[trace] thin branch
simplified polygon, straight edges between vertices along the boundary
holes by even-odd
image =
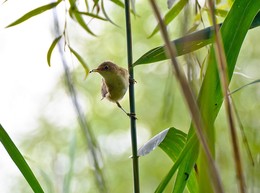
[[[220,32],[219,33],[219,28],[216,21],[214,4],[212,0],[208,0],[209,5],[212,18],[213,25],[215,30],[215,38],[216,42],[215,47],[215,52],[217,60],[218,67],[221,85],[222,92],[225,100],[225,107],[228,119],[229,126],[231,134],[233,150],[234,154],[234,160],[236,167],[237,179],[238,177],[240,190],[241,193],[245,193],[246,191],[245,187],[245,183],[241,160],[241,158],[239,150],[238,140],[232,111],[231,104],[228,92],[229,79],[227,73],[227,67],[226,56],[225,56],[223,44]]]
[[[130,5],[129,0],[125,0],[125,13],[126,27],[127,47],[128,66],[129,76],[130,74],[129,83],[129,95],[130,111],[130,115],[134,115],[130,117],[131,132],[132,150],[132,161],[133,167],[134,187],[134,191],[135,193],[139,193],[140,191],[139,178],[139,165],[138,161],[137,144],[136,120],[135,115],[135,105],[134,84],[134,72],[132,64],[132,39],[131,26]]]
[[[218,172],[216,167],[207,142],[205,136],[203,132],[203,125],[201,115],[195,98],[181,68],[178,67],[181,66],[177,63],[176,56],[176,49],[171,43],[169,39],[167,31],[159,12],[158,8],[155,2],[155,0],[150,0],[153,9],[159,23],[160,28],[162,36],[164,40],[167,51],[170,58],[178,80],[179,80],[180,85],[184,96],[186,100],[193,122],[195,126],[195,130],[199,140],[202,146],[209,164],[210,173],[212,177],[212,180],[214,185],[215,191],[219,193],[224,193],[223,189]]]

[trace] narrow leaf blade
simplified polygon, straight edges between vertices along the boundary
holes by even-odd
[[[55,38],[50,47],[47,53],[47,61],[49,66],[51,66],[51,56],[54,49],[56,45],[59,41],[61,39],[62,35],[60,36],[56,38]]]
[[[27,13],[18,19],[7,26],[6,28],[14,26],[19,24],[35,16],[40,14],[57,6],[61,1],[61,0],[58,1],[54,3],[51,3],[37,8]]]
[[[87,64],[81,56],[73,49],[69,46],[69,48],[71,52],[77,59],[83,67],[85,71],[86,75],[85,74],[85,78],[88,76],[89,72],[89,68]]]
[[[20,152],[5,130],[0,123],[0,140],[6,150],[11,158],[19,169],[27,181],[34,192],[42,193],[44,192],[43,190],[29,166]]]
[[[165,14],[164,21],[165,25],[168,25],[181,11],[188,2],[188,0],[180,0],[176,5],[172,7],[166,15]],[[159,25],[157,25],[150,36],[147,38],[150,38],[156,34],[159,30]]]
[[[70,15],[75,17],[76,20],[81,27],[88,33],[94,36],[96,36],[91,30],[85,22],[81,14],[77,12],[79,11],[75,8],[74,7],[75,11],[74,10],[70,10]]]
[[[105,21],[107,21],[107,19],[100,16],[99,15],[87,12],[73,11],[78,13],[84,15],[97,19]]]
[[[188,35],[172,41],[172,44],[174,44],[177,50],[177,56],[183,55],[192,52],[201,48],[211,43],[212,43],[212,38],[214,34],[213,32],[213,28],[212,27],[208,27],[204,29],[196,32],[194,32]],[[134,66],[143,64],[147,64],[157,62],[168,59],[167,55],[165,54],[165,50],[164,46],[161,46],[154,48],[147,52],[136,61],[133,65]],[[258,12],[258,13],[255,17],[250,27],[250,29],[260,26],[260,12]],[[223,24],[219,24],[220,26]]]
[[[119,0],[112,0],[110,1],[122,8],[126,7],[124,5],[124,3],[123,3]]]
[[[178,56],[197,50],[211,43],[212,43],[213,31],[213,27],[209,27],[202,30],[192,33],[188,35],[172,41],[172,44],[174,44],[176,48],[177,53],[175,54]],[[147,64],[164,60],[168,59],[167,55],[166,55],[164,46],[160,46],[153,49],[149,51],[142,56],[133,64],[134,66],[142,64]]]
[[[101,0],[101,8],[104,15],[107,20],[114,25],[117,26],[110,18],[107,13],[105,9],[104,2],[105,1]]]

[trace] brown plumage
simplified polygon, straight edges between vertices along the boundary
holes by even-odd
[[[128,88],[129,84],[129,74],[127,70],[114,64],[114,63],[107,61],[108,62],[104,62],[98,66],[98,68],[91,70],[90,73],[95,72],[97,72],[103,77],[102,82],[101,90],[102,98],[107,98],[108,100],[117,104],[119,108],[121,108],[128,116],[129,114],[120,106],[119,102],[124,96]]]

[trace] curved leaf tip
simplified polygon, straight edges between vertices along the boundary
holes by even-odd
[[[85,78],[83,79],[86,79],[88,75],[90,70],[89,69],[88,65],[87,64],[84,60],[80,55],[81,54],[79,54],[73,49],[69,46],[69,48],[71,52],[77,59],[80,63],[84,69],[86,74],[85,73]]]
[[[32,10],[21,17],[7,26],[5,27],[7,28],[17,25],[35,16],[40,14],[57,6],[61,1],[61,0],[56,1],[58,2],[51,3],[37,8],[33,10]]]
[[[51,60],[51,56],[54,49],[56,45],[59,41],[61,39],[62,35],[58,36],[60,37],[55,38],[50,47],[47,53],[47,61],[49,66],[51,66],[51,62],[50,64]]]
[[[161,144],[161,143],[165,138],[169,130],[170,129],[167,129],[163,131],[158,134],[151,139],[139,149],[137,154],[139,155],[137,156],[144,156],[151,152],[152,151],[158,146]]]

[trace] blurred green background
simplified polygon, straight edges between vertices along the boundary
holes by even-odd
[[[93,166],[89,158],[90,153],[79,125],[67,91],[63,74],[61,76],[51,91],[45,95],[46,102],[41,105],[34,131],[24,134],[18,145],[29,163],[46,192],[79,192],[94,193],[98,192],[93,175]],[[73,80],[78,93],[80,103],[85,114],[88,124],[99,144],[104,162],[100,163],[102,167],[109,192],[118,193],[128,193],[133,192],[132,174],[131,149],[129,118],[114,104],[106,100],[101,100],[100,87],[102,78],[97,74],[91,74],[84,80],[85,73],[83,67],[78,65],[76,60],[70,58]],[[137,122],[138,146],[142,145],[152,137],[161,131],[172,126],[187,133],[190,125],[190,118],[171,67],[168,61],[164,61],[153,64],[137,66],[134,68],[136,82],[135,87]],[[68,28],[70,43],[84,58],[91,70],[104,61],[109,60],[121,66],[126,68],[126,50],[124,10],[108,3],[110,17],[118,26],[112,25],[111,23],[94,20],[89,23],[97,33],[98,37],[88,35],[78,26],[69,21]],[[238,132],[248,190],[253,193],[260,191],[260,165],[259,161],[260,141],[259,127],[260,123],[259,115],[260,109],[260,85],[253,84],[232,95],[247,137],[255,163],[253,167],[248,156],[239,130]],[[260,32],[260,27],[249,31],[242,47],[230,88],[231,91],[260,77],[260,46],[257,42]],[[217,163],[226,192],[237,192],[235,171],[230,140],[230,134],[226,122],[225,111],[222,107],[215,124],[216,128],[216,151]],[[147,51],[163,43],[159,33],[150,39],[147,38],[151,33],[156,24],[151,8],[146,1],[136,3],[137,15],[132,17],[133,42],[133,51],[134,61]],[[159,148],[148,155],[140,158],[140,174],[141,192],[153,192],[172,165],[171,160]],[[178,57],[179,62],[187,70],[189,65],[192,65],[192,77],[191,82],[196,93],[201,82],[199,66],[207,55],[208,49],[204,48],[195,52],[198,63],[195,59],[195,55]],[[192,14],[187,19],[182,12],[169,27],[170,35],[173,40],[182,36],[183,26],[187,29],[191,28],[194,22]],[[31,192],[30,188],[21,175],[12,179],[12,192]],[[129,108],[127,92],[121,104],[128,112]],[[52,65],[60,65],[58,52],[53,53],[57,55]],[[167,9],[165,3],[163,8],[164,13]],[[47,62],[40,64],[47,66]],[[32,52],[33,48],[28,48]],[[43,48],[42,52],[47,52]]]

